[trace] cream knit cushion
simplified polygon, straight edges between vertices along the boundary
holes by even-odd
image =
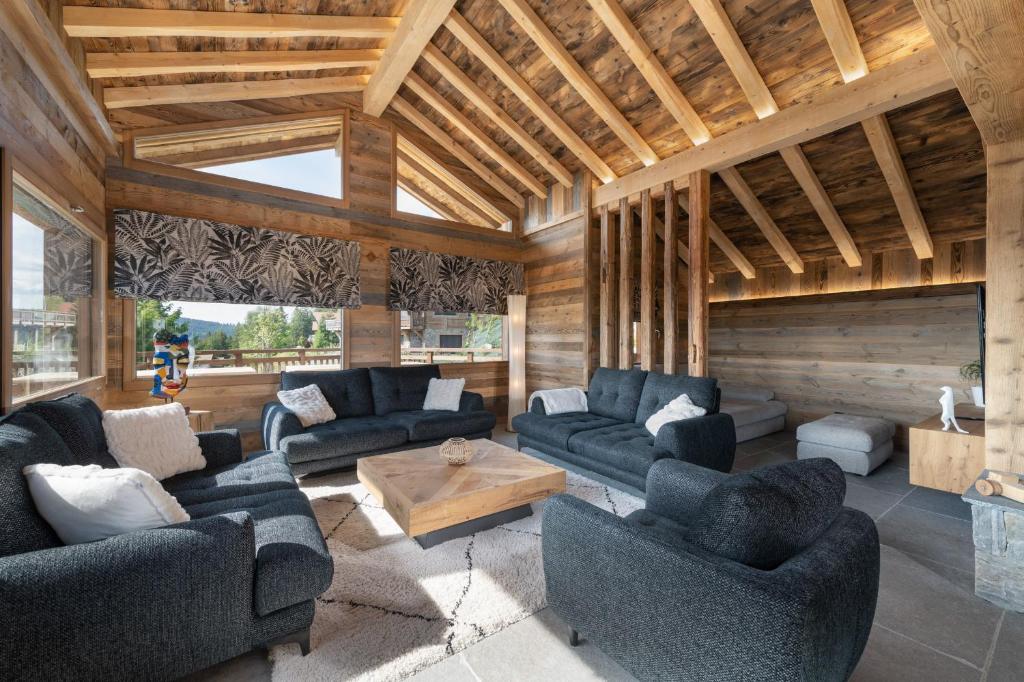
[[[90,542],[133,531],[155,528],[190,520],[189,515],[173,497],[148,473],[134,468],[103,468],[98,465],[78,466],[62,466],[54,464],[34,464],[23,469],[36,508],[65,544]]]
[[[645,427],[655,437],[660,429],[665,423],[702,416],[706,415],[706,408],[694,405],[687,394],[682,394],[667,404],[660,410],[649,417],[645,423]]]
[[[163,405],[125,410],[105,411],[103,417],[103,426],[110,453],[121,467],[137,468],[150,474],[159,481],[184,472],[204,469],[207,465],[197,438],[191,428],[184,407],[179,403],[168,403]]]
[[[458,411],[462,393],[465,385],[465,379],[442,379],[430,378],[423,407],[424,410]]]
[[[281,391],[277,393],[278,400],[287,408],[295,413],[303,427],[307,427],[318,424],[333,421],[338,417],[327,401],[320,388],[314,383],[303,387],[291,390]]]

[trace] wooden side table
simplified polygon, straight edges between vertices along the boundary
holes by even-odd
[[[970,433],[962,434],[952,429],[943,432],[940,416],[936,415],[909,428],[910,454],[910,474],[909,479],[911,484],[951,492],[962,495],[971,487],[985,466],[985,424],[984,420],[958,419],[959,426]]]
[[[213,411],[190,409],[188,416],[189,422],[192,429],[196,433],[215,430]]]

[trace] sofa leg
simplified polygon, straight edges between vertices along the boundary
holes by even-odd
[[[574,628],[570,628],[569,635],[569,642],[570,646],[575,647],[579,646],[579,634]]]
[[[310,630],[307,629],[297,634],[297,642],[299,643],[302,656],[305,656],[309,654],[311,650],[310,643]]]
[[[310,641],[310,628],[294,632],[274,639],[266,643],[264,647],[269,651],[272,647],[286,644],[295,643],[299,644],[302,656],[306,656],[311,652]]]

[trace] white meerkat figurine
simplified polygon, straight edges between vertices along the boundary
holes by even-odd
[[[955,418],[955,401],[952,387],[945,386],[941,388],[943,393],[939,400],[940,405],[942,408],[942,413],[940,418],[943,424],[943,431],[948,431],[951,425],[960,433],[969,433],[960,427]]]

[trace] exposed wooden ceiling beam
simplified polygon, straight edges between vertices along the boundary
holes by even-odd
[[[603,182],[609,182],[617,177],[612,170],[554,111],[547,103],[500,55],[469,23],[462,15],[453,10],[444,25],[468,50],[475,57],[491,70],[501,83],[515,94],[538,119],[583,163]]]
[[[931,258],[934,252],[932,240],[889,125],[886,116],[882,113],[861,121],[862,125],[878,164],[889,187],[903,224],[916,254],[919,259]],[[812,0],[813,6],[843,78],[846,83],[854,82],[868,75],[868,67],[848,12],[841,0]]]
[[[195,37],[250,38],[331,37],[343,38],[388,38],[399,24],[399,18],[260,13],[254,12],[227,12],[117,8],[82,6],[64,6],[63,11],[64,29],[70,37],[145,37],[168,36]]]
[[[737,199],[750,215],[759,229],[786,265],[795,273],[802,273],[804,269],[803,261],[775,223],[766,209],[739,173],[734,167],[719,170],[719,175],[725,182]]]
[[[738,248],[721,229],[714,220],[709,218],[708,226],[710,238],[736,267],[745,279],[756,279],[756,272],[754,268]],[[678,199],[679,205],[687,214],[689,209],[688,192],[679,192]]]
[[[515,205],[522,209],[525,205],[525,199],[520,193],[482,163],[475,156],[419,111],[410,103],[402,97],[395,95],[390,104],[391,108],[456,157],[481,178]]]
[[[406,165],[418,175],[425,179],[439,189],[453,201],[466,209],[470,214],[475,216],[489,227],[496,228],[501,222],[472,202],[465,199],[458,188],[448,184],[448,179],[437,172],[437,166],[428,166],[422,163],[422,157],[414,157],[399,148],[397,158],[399,162]]]
[[[289,79],[148,86],[104,88],[104,102],[108,109],[186,103],[235,101],[299,96],[318,94],[361,92],[366,86],[369,76],[361,75],[323,78]]]
[[[410,180],[400,175],[397,179],[397,183],[399,187],[435,212],[443,219],[459,222],[465,222],[465,217],[456,213],[452,208],[435,199],[416,185]]]
[[[774,115],[715,138],[704,144],[684,151],[647,168],[643,168],[594,190],[594,204],[611,203],[621,198],[638,193],[644,188],[660,186],[669,180],[677,182],[677,186],[686,186],[687,175],[694,170],[706,169],[716,171],[777,151],[782,148],[814,139],[858,122],[862,119],[902,107],[951,89],[955,86],[935,48],[929,48],[876,71],[857,81],[823,90],[812,99],[792,105]]]
[[[534,138],[517,123],[478,86],[435,46],[428,43],[423,53],[424,60],[434,68],[470,102],[483,114],[524,149],[560,184],[567,187],[573,187],[573,175],[560,163]]]
[[[618,0],[589,0],[590,5],[651,87],[662,103],[679,124],[694,144],[702,144],[712,137],[710,131],[653,52],[620,5]]]
[[[485,197],[452,172],[437,158],[414,144],[406,138],[400,135],[397,137],[399,151],[415,160],[421,165],[427,168],[463,197],[471,204],[488,215],[499,224],[509,219]]]
[[[219,51],[201,52],[141,52],[87,53],[86,58],[86,69],[91,78],[118,78],[187,73],[236,73],[314,70],[372,66],[378,62],[383,52],[379,49],[346,50]]]
[[[407,3],[405,12],[363,94],[363,112],[373,116],[380,116],[386,108],[434,35],[454,6],[456,0],[411,0]]]
[[[563,75],[569,83],[616,134],[647,167],[658,161],[658,157],[653,150],[584,70],[525,0],[499,0],[505,9]]]
[[[410,73],[405,84],[429,105],[435,109],[479,147],[538,197],[547,198],[547,188],[518,162],[496,144],[461,112],[439,95],[433,88],[414,73]]]

